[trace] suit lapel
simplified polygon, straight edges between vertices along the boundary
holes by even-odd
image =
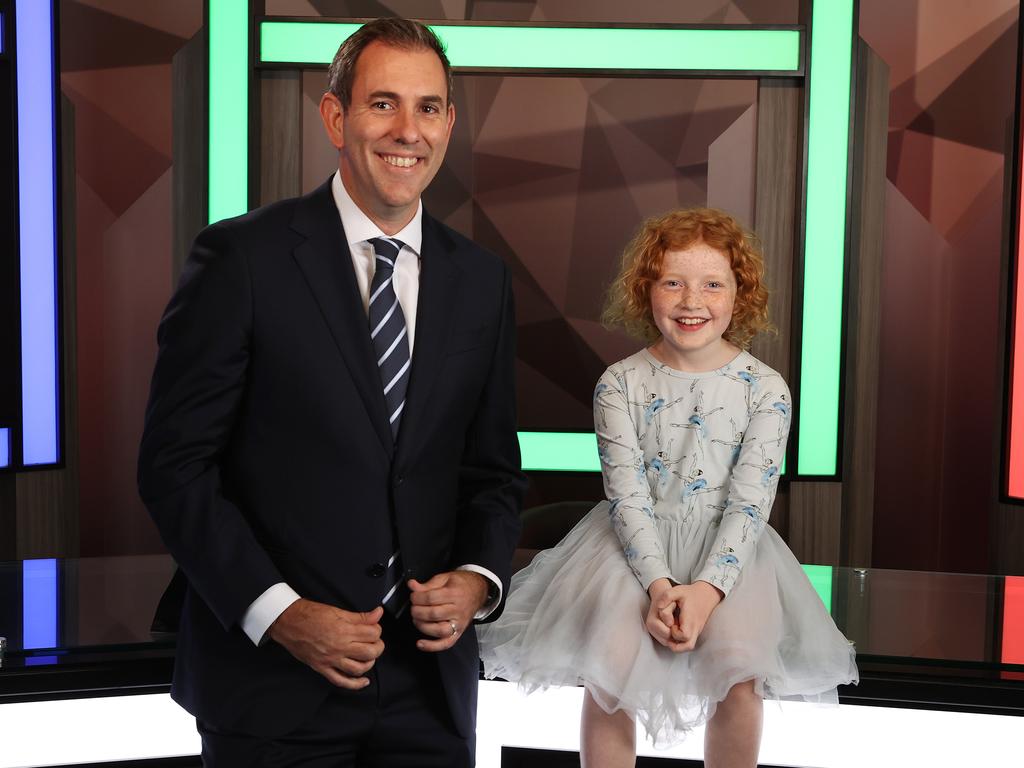
[[[418,446],[424,420],[428,412],[430,393],[442,365],[457,297],[459,271],[451,256],[452,243],[447,237],[443,237],[435,221],[424,211],[420,278],[411,375],[399,435],[400,456],[407,457],[412,455]]]
[[[363,309],[347,243],[328,182],[298,203],[291,228],[307,237],[292,253],[302,271],[348,369],[365,408],[389,457],[393,454],[394,444],[386,412],[386,406],[368,330],[368,321]]]

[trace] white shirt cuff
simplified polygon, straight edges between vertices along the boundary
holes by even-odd
[[[463,570],[478,573],[497,587],[497,598],[492,602],[484,605],[474,616],[474,621],[479,621],[487,618],[497,607],[501,602],[503,591],[501,582],[495,574],[489,570],[481,566],[473,564],[467,564],[458,567],[456,570]]]
[[[273,623],[291,604],[301,598],[287,583],[281,582],[271,586],[254,601],[246,611],[241,620],[241,628],[257,647],[263,643],[267,631]]]

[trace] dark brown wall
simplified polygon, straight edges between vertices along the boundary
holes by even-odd
[[[860,394],[844,451],[850,462],[844,484],[795,484],[781,493],[774,520],[804,558],[908,568],[1022,571],[1020,509],[996,505],[1003,342],[998,300],[1005,280],[1003,192],[1016,63],[1016,2],[936,3],[862,0],[860,32],[889,72],[884,190],[874,198],[885,221],[875,266],[852,272],[849,387]],[[592,383],[606,364],[632,351],[636,343],[597,325],[600,298],[621,248],[642,217],[674,206],[710,203],[730,208],[755,225],[766,242],[781,340],[759,340],[755,353],[789,374],[793,223],[788,202],[799,190],[770,193],[771,174],[798,161],[779,139],[802,114],[798,84],[712,81],[459,77],[456,138],[427,202],[433,212],[508,258],[514,269],[520,322],[519,397],[523,428],[589,429]],[[158,318],[203,211],[202,124],[201,61],[202,1],[136,4],[115,0],[61,1],[61,85],[67,106],[63,143],[72,163],[66,193],[65,253],[73,259],[69,280],[70,398],[69,454],[79,462],[62,473],[0,481],[0,541],[14,527],[26,554],[120,554],[158,551],[161,545],[135,493],[134,466]],[[794,23],[800,6],[795,0],[651,2],[627,8],[611,0],[469,4],[466,12],[477,19],[631,22]],[[322,71],[269,76],[261,97],[265,112],[288,111],[287,125],[264,120],[264,132],[281,131],[290,150],[263,156],[260,198],[264,200],[317,185],[333,167],[332,151],[321,138],[314,105],[323,87]],[[442,18],[450,4],[269,0],[270,14],[374,15],[384,12]],[[599,496],[596,476],[537,475],[530,502]],[[864,413],[875,407],[874,434]]]

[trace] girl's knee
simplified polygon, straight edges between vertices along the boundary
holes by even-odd
[[[755,692],[754,680],[748,680],[734,685],[730,688],[725,698],[718,706],[724,706],[728,709],[741,709],[753,707],[760,707],[762,703],[762,697]]]

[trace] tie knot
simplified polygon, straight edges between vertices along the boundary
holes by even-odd
[[[397,257],[404,243],[392,238],[371,238],[368,242],[372,245],[378,262],[386,264],[388,268],[394,269]]]

